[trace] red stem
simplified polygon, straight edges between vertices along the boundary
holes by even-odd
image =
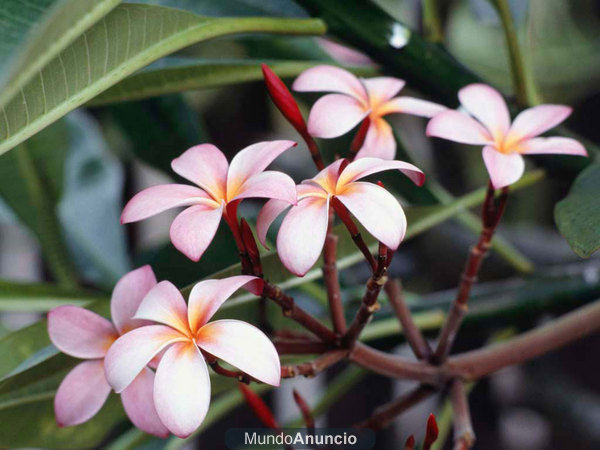
[[[332,231],[334,215],[332,210],[329,211],[329,218],[328,229],[323,251],[323,257],[324,261],[322,269],[324,282],[328,298],[330,313],[332,322],[335,332],[341,335],[346,331],[346,323],[342,301],[337,267],[336,262],[337,255],[336,254],[338,238]]]

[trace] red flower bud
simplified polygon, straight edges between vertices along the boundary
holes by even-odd
[[[423,450],[430,450],[431,446],[437,439],[439,432],[438,426],[434,415],[430,414],[428,418],[427,423],[425,437],[423,445]]]
[[[306,426],[308,430],[314,431],[315,423],[312,414],[308,405],[302,396],[298,392],[295,388],[293,392],[294,399],[301,412]]]
[[[240,382],[238,385],[246,401],[255,414],[267,428],[279,429],[279,426],[275,419],[271,410],[262,399],[262,398],[253,391],[246,385]]]
[[[415,446],[415,439],[413,435],[410,435],[405,442],[404,450],[414,450]]]
[[[251,261],[253,267],[253,271],[255,275],[260,276],[262,275],[262,268],[261,264],[260,255],[254,236],[250,227],[244,218],[242,218],[240,230],[243,243],[247,253]]]
[[[279,77],[265,64],[261,64],[264,79],[270,96],[274,103],[284,116],[297,131],[303,136],[307,134],[307,127],[303,117],[295,100],[288,89]]]

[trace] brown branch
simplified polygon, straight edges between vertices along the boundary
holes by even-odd
[[[418,327],[416,326],[409,308],[405,301],[401,285],[399,281],[390,279],[384,286],[387,295],[390,303],[402,327],[403,333],[407,341],[418,359],[423,360],[428,360],[432,353],[431,348]]]
[[[577,309],[553,321],[502,343],[463,353],[450,358],[441,368],[443,373],[449,376],[458,376],[467,381],[475,380],[508,366],[522,363],[563,346],[583,337],[600,331],[600,299],[591,304]]]
[[[322,271],[328,299],[331,318],[335,333],[342,335],[346,330],[346,323],[345,319],[338,274],[338,270],[336,265],[337,255],[337,246],[338,238],[333,232],[333,221],[334,217],[333,210],[330,210],[328,228],[323,251],[323,264]]]
[[[277,286],[273,285],[268,282],[265,282],[262,295],[272,300],[282,308],[283,315],[295,321],[324,341],[328,343],[338,343],[338,336],[320,321],[304,310],[295,304],[294,298],[286,294]]]
[[[447,358],[463,319],[468,309],[467,304],[472,287],[476,280],[482,262],[489,249],[494,232],[503,214],[508,194],[508,188],[503,188],[497,205],[494,201],[495,191],[490,181],[482,209],[482,222],[483,226],[478,243],[471,250],[461,280],[456,297],[452,305],[445,322],[439,335],[438,344],[432,357],[432,361],[439,364]]]
[[[348,351],[343,349],[338,349],[329,351],[312,361],[302,363],[295,365],[281,366],[281,378],[292,378],[298,376],[313,377],[332,366],[344,359],[348,356]]]
[[[281,339],[275,339],[274,344],[276,349],[279,354],[321,354],[332,349],[332,346],[324,342],[315,340],[309,341],[305,340]]]
[[[374,430],[380,430],[384,428],[399,415],[409,409],[434,393],[435,389],[428,386],[418,386],[401,397],[383,405],[377,408],[371,417],[364,421],[354,426],[358,428],[370,428]]]
[[[467,395],[464,384],[461,380],[455,379],[450,386],[450,398],[453,410],[454,430],[454,446],[455,450],[469,449],[474,445],[475,437],[472,424]]]
[[[216,374],[230,378],[234,378],[241,382],[241,383],[248,384],[251,382],[255,382],[260,383],[259,381],[242,371],[234,370],[230,370],[225,368],[221,366],[217,358],[213,355],[201,349],[201,353],[202,353],[207,363]]]

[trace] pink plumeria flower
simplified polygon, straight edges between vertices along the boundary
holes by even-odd
[[[264,281],[254,276],[234,276],[227,279],[202,281],[194,286],[190,294],[187,306],[178,289],[168,281],[159,282],[144,298],[135,316],[139,319],[150,320],[159,324],[140,327],[120,337],[111,347],[106,356],[106,373],[109,384],[119,393],[127,390],[140,370],[144,367],[160,352],[166,349],[157,367],[153,395],[158,415],[169,431],[182,438],[190,435],[202,422],[208,410],[211,390],[208,368],[200,349],[235,366],[255,379],[275,386],[279,385],[281,372],[279,358],[274,346],[267,336],[254,326],[239,320],[218,320],[207,323],[227,298],[240,288],[245,288],[258,296],[262,291]]]
[[[108,320],[91,311],[75,306],[59,306],[48,313],[48,330],[51,341],[60,350],[69,355],[86,360],[70,371],[60,385],[55,397],[54,403],[56,420],[59,426],[70,426],[80,424],[92,418],[101,408],[109,395],[111,388],[105,377],[104,359],[109,348],[120,335],[147,323],[133,318],[135,313],[143,298],[157,283],[152,269],[147,265],[127,274],[120,279],[114,289],[111,300],[111,314],[114,325]],[[155,410],[153,399],[154,372],[145,366],[138,367],[129,387],[121,392],[121,399],[126,413],[135,426],[148,433],[163,437],[168,436],[168,430],[161,422]]]
[[[326,65],[322,65],[305,70],[293,83],[293,90],[305,92],[335,92],[319,99],[313,106],[309,115],[308,132],[315,137],[330,138],[341,136],[355,127],[360,122],[368,116],[370,122],[363,144],[356,157],[376,157],[384,159],[394,159],[396,151],[396,144],[391,126],[382,117],[392,113],[404,113],[431,118],[447,108],[443,106],[413,97],[393,97],[405,86],[405,80],[389,77],[379,77],[367,79],[360,79],[344,69]]]
[[[501,94],[489,86],[482,84],[471,84],[460,90],[458,95],[462,106],[473,118],[466,114],[455,110],[447,110],[437,115],[429,122],[426,132],[428,136],[434,136],[457,142],[475,145],[483,145],[483,158],[488,171],[492,185],[496,188],[505,187],[519,180],[525,169],[524,158],[520,155],[545,154],[565,154],[587,156],[585,148],[576,140],[562,137],[541,138],[537,136],[563,122],[573,111],[569,106],[545,104],[533,107],[518,114],[512,124],[507,106]]]
[[[308,180],[297,186],[298,204],[290,209],[282,223],[277,238],[277,250],[281,260],[287,269],[299,276],[305,275],[318,259],[324,244],[328,222],[328,214],[331,198],[336,197],[375,238],[391,249],[397,249],[404,236],[406,229],[406,219],[401,205],[386,189],[373,183],[357,181],[366,176],[386,170],[397,169],[404,173],[417,185],[422,185],[425,178],[423,172],[411,164],[405,162],[384,160],[377,158],[361,158],[343,167],[344,160],[337,160],[312,179]],[[257,232],[260,242],[265,245],[267,232],[272,222],[290,205],[278,200],[269,200],[259,214],[257,221]]]
[[[261,198],[278,199],[294,205],[296,201],[295,184],[289,176],[277,171],[265,171],[266,167],[283,152],[296,145],[293,141],[280,140],[253,144],[237,153],[229,165],[224,155],[218,148],[210,144],[203,144],[190,148],[179,157],[173,160],[171,166],[176,173],[199,186],[172,184],[153,186],[138,193],[126,204],[121,217],[121,223],[128,223],[142,220],[172,208],[184,206],[189,206],[174,219],[170,228],[170,238],[175,247],[193,261],[198,261],[211,242],[223,217],[232,229],[235,238],[239,240],[237,217],[237,207],[244,198]]]

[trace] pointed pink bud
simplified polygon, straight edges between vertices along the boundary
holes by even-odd
[[[262,399],[262,398],[243,383],[239,383],[238,386],[248,404],[254,413],[266,427],[273,429],[278,429],[279,426],[271,410]]]
[[[438,426],[434,415],[430,414],[427,421],[426,431],[423,446],[423,450],[430,450],[432,444],[437,440],[439,432]]]
[[[295,100],[286,86],[280,78],[265,64],[261,64],[262,71],[267,89],[272,100],[277,107],[293,127],[302,135],[307,134],[307,127],[303,117]]]

